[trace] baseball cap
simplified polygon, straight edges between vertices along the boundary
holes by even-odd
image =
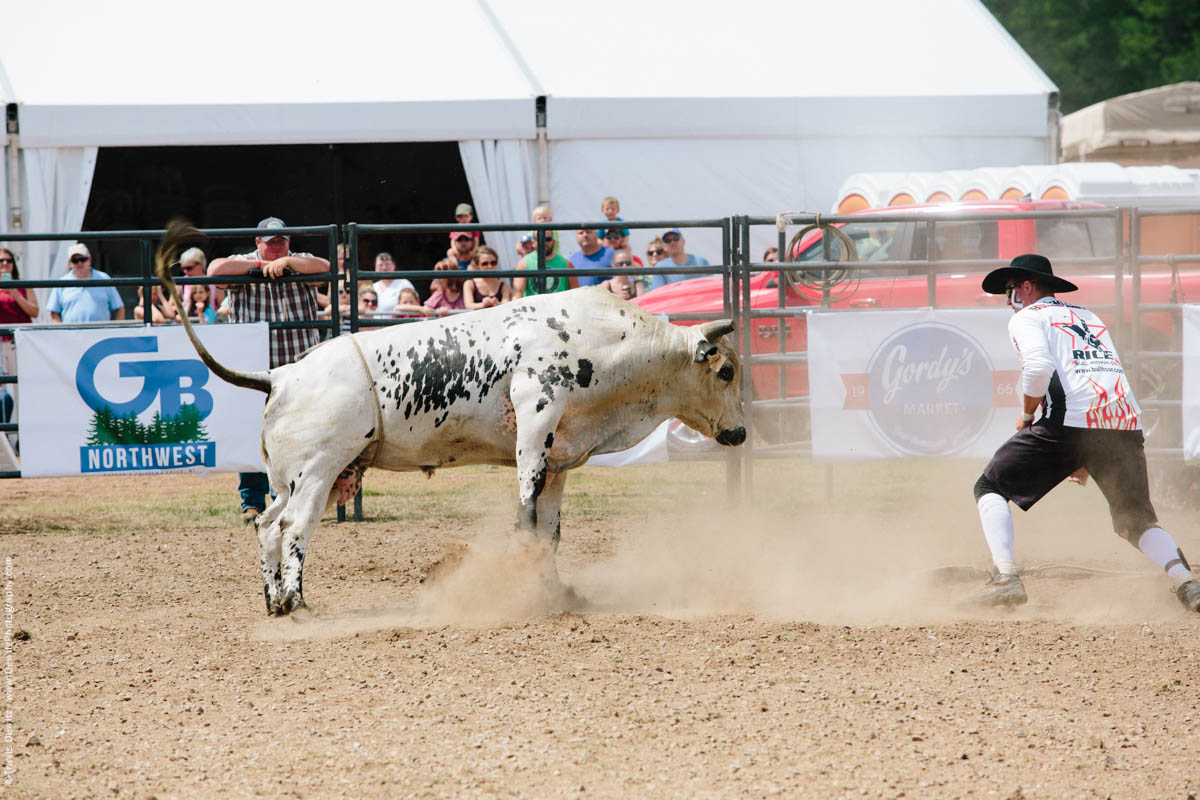
[[[520,237],[520,243],[523,244],[537,241],[536,240],[536,236],[533,234],[525,234]]]
[[[91,256],[90,252],[86,245],[80,242],[77,242],[68,248],[68,257],[75,256],[84,256],[90,258]]]
[[[666,236],[672,234],[678,235],[682,236],[682,232],[680,228],[674,227],[675,228],[670,228],[664,231],[661,235],[665,237]]]
[[[260,230],[269,232],[270,231],[281,229],[286,227],[285,223],[280,219],[276,217],[268,217],[258,222],[256,227]],[[286,239],[290,239],[289,235],[285,233],[269,233],[257,237],[265,240],[263,241],[281,237]]]
[[[459,203],[455,209],[455,215],[468,214],[474,214],[474,208],[468,203]]]
[[[477,239],[481,238],[480,232],[476,231],[472,232],[468,231],[454,231],[449,234],[450,241],[454,241],[460,236],[470,236]]]
[[[630,229],[623,229],[611,228],[609,229],[599,231],[601,238],[610,238],[610,235],[614,235],[613,238],[626,237],[630,235]]]

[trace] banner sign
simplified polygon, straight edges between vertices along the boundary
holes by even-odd
[[[193,471],[262,471],[260,436],[265,395],[258,391],[235,387],[212,375],[199,358],[182,327],[38,329],[16,331],[21,403],[19,418],[22,477]],[[268,324],[197,326],[200,338],[218,361],[240,371],[266,371],[268,364]]]
[[[813,458],[856,459],[926,456],[989,457],[1013,432],[1020,409],[1020,360],[1008,336],[1007,325],[1012,313],[1009,309],[924,309],[916,310],[843,313],[813,313],[808,316],[809,370]]]
[[[1200,384],[1200,314],[1200,305],[1183,305],[1183,375],[1182,408],[1183,444],[1185,460],[1190,462],[1200,460]]]

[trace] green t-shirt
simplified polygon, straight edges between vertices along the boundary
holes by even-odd
[[[546,259],[546,269],[569,269],[570,265],[568,259],[557,252],[555,255]],[[547,278],[547,293],[566,291],[569,287],[567,277],[558,278]],[[538,266],[538,259],[536,253],[531,253],[523,257],[518,269],[536,270]],[[538,294],[536,288],[537,276],[531,276],[526,279],[526,286],[524,296],[530,296]]]

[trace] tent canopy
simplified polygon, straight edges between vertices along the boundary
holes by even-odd
[[[663,0],[610,0],[602,5],[514,0],[420,0],[265,3],[212,0],[201,7],[135,0],[106,5],[66,0],[4,3],[5,46],[0,54],[0,94],[19,107],[25,230],[79,231],[98,147],[117,146],[457,141],[478,216],[483,224],[524,222],[539,199],[536,99],[545,96],[549,198],[557,220],[596,220],[603,195],[619,195],[625,219],[703,218],[827,208],[847,175],[858,171],[967,169],[982,164],[1040,164],[1055,159],[1057,89],[977,0],[931,0],[918,4],[878,0],[752,0],[714,11]],[[720,261],[720,232],[690,231],[688,250]],[[512,266],[512,244],[501,235],[503,265]],[[635,232],[630,244],[641,250],[651,232]],[[772,234],[755,232],[757,250]]]
[[[681,13],[674,2],[612,0],[601,7],[522,0],[443,0],[438,3],[349,0],[333,5],[304,0],[284,5],[214,0],[200,8],[131,0],[113,6],[47,0],[5,4],[6,45],[0,63],[20,112],[23,147],[45,147],[503,139],[530,139],[535,135],[534,97],[547,95],[549,138],[824,137],[850,134],[1046,136],[1046,98],[1055,88],[976,0],[935,0],[920,7],[879,0],[797,4],[783,0],[749,0],[731,14]]]

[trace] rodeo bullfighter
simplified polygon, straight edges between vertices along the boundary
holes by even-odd
[[[351,495],[365,468],[432,471],[440,467],[485,464],[516,466],[519,492],[517,527],[553,548],[559,537],[560,505],[567,472],[594,455],[630,448],[671,416],[726,445],[740,445],[746,437],[739,392],[740,370],[736,351],[726,340],[734,324],[718,320],[694,327],[672,326],[595,286],[562,293],[529,297],[506,305],[446,318],[344,335],[312,348],[300,361],[264,372],[244,373],[225,368],[208,353],[185,318],[186,331],[205,364],[222,380],[268,393],[262,431],[262,453],[276,497],[257,523],[267,613],[281,616],[303,607],[302,570],[309,539],[324,510],[340,495]],[[169,267],[183,240],[200,234],[188,224],[171,223],[157,253],[157,274],[179,304]]]

